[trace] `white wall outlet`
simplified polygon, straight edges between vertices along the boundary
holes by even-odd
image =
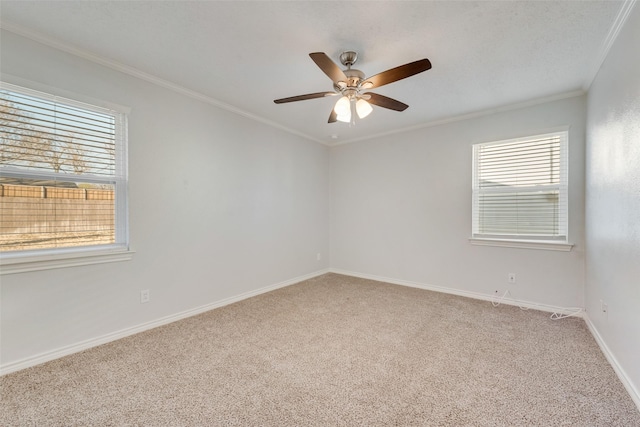
[[[517,283],[516,282],[516,274],[514,273],[508,273],[508,283],[513,284]]]
[[[148,289],[144,290],[141,290],[140,293],[140,303],[148,303],[150,300],[150,290]]]
[[[606,303],[602,300],[600,300],[601,312],[602,315],[606,316],[608,312],[608,304]]]
[[[317,261],[320,261],[321,259],[321,253],[317,253]]]

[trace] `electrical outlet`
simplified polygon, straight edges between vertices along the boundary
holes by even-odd
[[[600,300],[601,310],[601,314],[605,316],[607,316],[608,310],[608,304],[607,304],[602,300]]]
[[[321,253],[317,253],[317,261],[320,261],[321,259]]]
[[[516,282],[516,274],[514,273],[508,273],[508,283],[513,284],[517,283]]]
[[[140,293],[140,303],[148,303],[150,300],[150,290],[148,289],[144,290],[141,290]]]

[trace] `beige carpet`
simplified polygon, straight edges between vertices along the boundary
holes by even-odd
[[[506,306],[494,308],[491,303],[333,274],[329,274],[1,378],[0,426],[494,426],[640,426],[640,414],[580,318],[552,321],[546,313]]]

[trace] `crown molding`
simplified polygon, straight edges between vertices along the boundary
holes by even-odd
[[[39,43],[126,74],[194,99],[252,120],[323,145],[328,145],[326,142],[273,121],[251,113],[196,91],[187,88],[132,67],[62,42],[17,24],[6,21],[0,21],[0,28]]]
[[[338,142],[328,141],[316,138],[268,119],[261,117],[196,91],[189,89],[140,70],[53,39],[37,32],[7,21],[0,21],[0,28],[56,49],[121,72],[219,108],[317,143],[326,146],[333,147],[412,131],[485,116],[554,101],[583,95],[587,92],[637,0],[625,0],[602,46],[601,51],[587,80],[580,90],[571,91],[519,103],[510,104],[494,108],[485,109],[466,114],[458,115],[371,135],[353,138]]]
[[[619,12],[610,30],[601,47],[600,52],[582,88],[586,93],[591,86],[610,51],[621,30],[622,29],[636,2],[636,0],[625,0],[621,7]]]
[[[581,89],[562,93],[518,103],[509,104],[493,108],[485,109],[466,114],[448,117],[446,118],[398,129],[363,137],[355,138],[339,142],[332,144],[328,144],[332,147],[393,135],[451,123],[458,122],[509,111],[515,110],[559,100],[582,96],[587,93]]]

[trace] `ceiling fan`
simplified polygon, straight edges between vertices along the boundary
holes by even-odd
[[[343,70],[322,51],[308,54],[316,64],[333,82],[334,92],[319,92],[273,100],[278,104],[332,96],[342,95],[333,108],[329,117],[328,124],[338,121],[345,122],[352,122],[355,118],[354,112],[362,119],[371,113],[372,109],[371,104],[397,111],[404,111],[408,105],[391,98],[368,91],[431,69],[431,62],[426,58],[396,67],[367,78],[362,71],[351,68],[357,60],[357,53],[352,51],[345,51],[340,56],[340,61],[347,69]]]

